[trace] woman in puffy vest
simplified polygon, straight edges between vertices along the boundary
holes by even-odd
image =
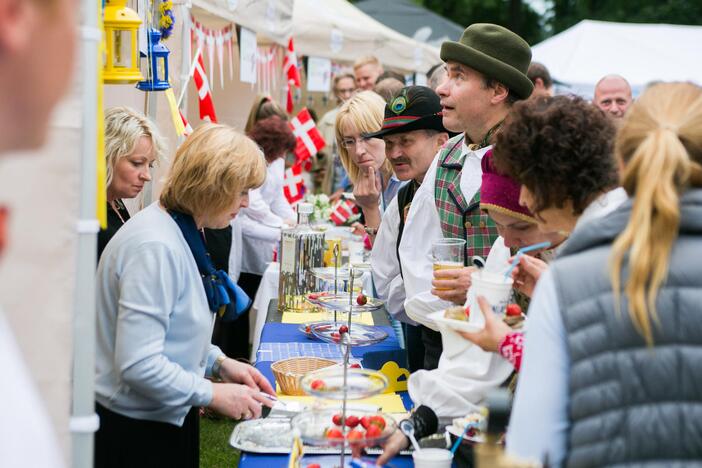
[[[539,280],[530,308],[530,320],[520,378],[507,437],[507,448],[510,453],[547,462],[551,466],[587,467],[618,466],[699,466],[702,462],[702,322],[700,318],[702,299],[702,89],[690,83],[659,84],[648,89],[628,111],[616,140],[615,153],[621,165],[621,183],[631,199],[611,214],[575,229],[556,262]],[[533,187],[520,180],[530,192]]]

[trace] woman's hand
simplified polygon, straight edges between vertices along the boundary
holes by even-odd
[[[241,384],[257,391],[262,391],[271,395],[275,395],[275,391],[266,378],[256,369],[251,365],[228,358],[222,362],[220,373],[223,381],[226,382]]]
[[[359,178],[355,183],[353,192],[356,203],[364,210],[364,214],[368,210],[375,209],[377,210],[379,205],[380,195],[382,189],[380,181],[376,175],[375,169],[371,166],[364,171],[362,170]]]
[[[485,326],[483,330],[473,333],[459,332],[464,338],[470,341],[486,351],[495,352],[499,351],[499,345],[503,342],[505,338],[512,330],[503,320],[493,312],[491,306],[483,296],[479,296],[477,300],[481,310],[485,318]]]
[[[233,419],[253,419],[261,417],[262,404],[272,408],[273,402],[261,394],[260,390],[243,385],[228,383],[213,383],[213,397],[208,407],[218,413]]]
[[[409,439],[398,429],[390,436],[382,446],[383,446],[384,451],[377,460],[376,465],[384,465],[387,463],[402,450],[407,448],[409,445]]]
[[[463,268],[440,270],[435,270],[432,282],[432,288],[431,293],[441,299],[453,302],[458,305],[463,305],[466,301],[467,292],[471,285],[471,274],[477,269],[474,267],[463,267]]]
[[[522,255],[519,262],[512,272],[512,277],[514,281],[514,287],[516,289],[531,298],[537,282],[540,277],[548,268],[548,264],[545,262],[535,257],[527,255]],[[513,261],[512,257],[509,262]]]

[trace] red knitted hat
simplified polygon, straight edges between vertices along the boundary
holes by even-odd
[[[480,195],[480,208],[484,210],[489,209],[498,211],[510,216],[527,221],[536,224],[536,220],[528,209],[519,204],[520,190],[520,184],[511,178],[498,172],[494,165],[492,151],[490,149],[483,157],[481,162],[482,170],[482,181]]]

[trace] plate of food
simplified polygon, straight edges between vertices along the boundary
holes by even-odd
[[[428,317],[436,323],[443,324],[456,331],[467,332],[471,333],[480,331],[484,328],[484,324],[482,321],[478,322],[474,320],[472,322],[470,315],[471,311],[469,306],[457,306],[432,313]]]
[[[344,369],[340,365],[327,369],[322,369],[308,373],[301,378],[300,385],[305,394],[321,398],[336,400],[342,400],[344,396],[343,375]],[[388,380],[382,373],[373,370],[358,368],[350,368],[347,372],[346,398],[352,400],[367,398],[381,393],[387,389]]]
[[[446,431],[457,438],[463,435],[463,439],[475,443],[482,443],[486,440],[484,435],[487,421],[485,417],[479,413],[472,413],[463,418],[457,418],[453,420],[451,425],[446,426]],[[468,430],[464,433],[466,426],[468,426]]]
[[[348,311],[350,302],[352,306],[352,313],[356,313],[367,312],[383,308],[384,302],[379,299],[367,296],[362,293],[351,293],[345,292],[336,294],[327,294],[317,297],[317,305],[330,309],[340,311]]]
[[[298,330],[310,339],[316,339],[312,331],[312,327],[319,325],[328,324],[331,322],[325,321],[319,321],[317,322],[303,323],[298,326]]]
[[[318,322],[310,325],[310,331],[313,336],[323,341],[330,343],[340,343],[349,344],[352,346],[369,346],[381,342],[387,338],[388,334],[379,327],[352,323],[350,330],[346,323],[329,321],[327,322]]]
[[[230,439],[230,446],[244,451],[256,453],[289,453],[293,441],[293,437],[290,420],[282,418],[274,418],[270,419],[259,419],[241,422],[235,426]]]
[[[365,447],[373,447],[379,445],[395,432],[397,425],[394,419],[389,415],[379,412],[348,409],[344,419],[339,408],[328,408],[323,410],[308,411],[295,416],[292,420],[292,427],[299,431],[303,443],[315,446],[339,446],[343,444],[345,437],[347,444]]]

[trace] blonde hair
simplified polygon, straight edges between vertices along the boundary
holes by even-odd
[[[240,197],[243,191],[260,186],[264,181],[266,173],[266,164],[262,152],[252,140],[229,126],[209,123],[198,127],[185,141],[177,151],[160,197],[160,203],[164,208],[177,210],[193,216],[197,215],[204,216],[221,214],[236,199]]]
[[[244,131],[246,134],[250,133],[256,123],[259,121],[272,116],[279,116],[282,120],[287,120],[287,115],[283,109],[268,95],[259,94],[257,95],[251,108],[248,116]]]
[[[651,320],[658,322],[655,304],[659,288],[665,281],[668,271],[670,253],[677,238],[680,221],[679,196],[691,185],[702,186],[702,88],[686,83],[658,84],[648,89],[628,111],[615,143],[615,153],[623,164],[622,185],[633,200],[632,212],[628,224],[614,242],[610,259],[610,273],[618,310],[620,306],[621,270],[626,257],[628,264],[628,276],[623,290],[628,301],[628,312],[635,326],[650,347],[653,343]]]
[[[370,64],[374,65],[382,70],[382,65],[378,58],[372,55],[365,55],[367,56],[362,56],[357,59],[356,60],[353,65],[353,69],[356,70],[361,67],[365,65]]]
[[[381,129],[384,117],[385,102],[382,97],[372,91],[362,91],[354,96],[342,105],[337,115],[335,125],[335,132],[339,154],[342,164],[347,172],[352,183],[356,183],[360,175],[360,168],[352,161],[347,149],[342,146],[343,137],[343,128],[348,125],[352,125],[360,134],[375,132]],[[385,177],[392,172],[392,166],[386,158],[381,169]]]
[[[116,107],[105,110],[105,145],[106,167],[106,187],[111,184],[115,167],[120,159],[131,154],[134,150],[140,138],[145,137],[149,138],[152,145],[152,152],[157,163],[161,161],[165,148],[163,140],[159,133],[155,124],[144,115],[128,107]]]

